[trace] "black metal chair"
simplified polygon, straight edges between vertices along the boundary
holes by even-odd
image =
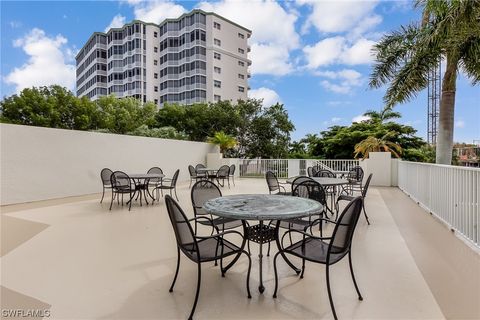
[[[147,184],[148,189],[147,190],[150,196],[151,196],[150,192],[148,191],[150,187],[153,187],[153,189],[162,184],[163,180],[163,178],[149,178]],[[161,168],[157,167],[151,167],[147,172],[147,174],[163,174],[163,170]],[[157,191],[157,197],[159,197],[158,192],[158,188]]]
[[[331,237],[318,237],[308,232],[297,230],[289,230],[283,236],[280,244],[279,251],[274,258],[275,288],[273,298],[277,298],[278,282],[277,259],[280,254],[289,254],[301,258],[303,262],[302,267],[302,276],[305,269],[305,261],[323,264],[326,266],[326,281],[329,300],[334,319],[338,319],[336,313],[331,292],[329,272],[329,267],[343,259],[347,254],[349,260],[350,270],[353,282],[358,295],[359,300],[363,300],[354,276],[351,257],[351,246],[354,233],[362,208],[362,197],[356,197],[348,204],[336,222],[324,218],[318,219],[327,221],[336,224]],[[301,235],[303,239],[286,247],[282,244],[286,234],[296,233]],[[314,221],[311,227],[317,222]]]
[[[278,192],[274,194],[283,195],[289,195],[292,193],[287,192],[284,186],[281,185],[278,180],[275,174],[271,171],[267,171],[265,176],[270,195],[271,194],[276,191]]]
[[[320,169],[314,173],[314,177],[321,177],[336,178],[336,176],[332,171],[325,169]]]
[[[203,206],[206,201],[222,196],[221,192],[217,185],[210,181],[206,180],[196,181],[191,190],[191,199],[194,213],[195,217],[200,216],[208,216],[210,219],[210,221],[195,221],[195,234],[197,234],[197,224],[213,226],[218,232],[242,226],[242,221],[233,219],[218,217],[214,217],[203,209]]]
[[[123,195],[128,193],[129,197],[129,210],[130,212],[133,197],[136,191],[137,191],[137,187],[126,173],[120,171],[116,171],[112,173],[110,178],[112,187],[112,196],[109,210],[111,210],[112,206],[115,196],[117,197],[117,204],[119,201],[120,194],[122,198],[122,207],[123,205]]]
[[[189,188],[190,188],[193,181],[198,181],[199,179],[203,179],[205,178],[205,174],[199,175],[197,172],[195,168],[191,165],[190,166],[189,164],[188,169],[190,176],[190,183]]]
[[[315,200],[319,202],[326,208],[326,196],[325,191],[322,185],[308,177],[298,177],[292,184],[292,196],[307,198]],[[319,217],[317,217],[312,220],[312,217],[289,219],[284,220],[280,221],[279,227],[287,229],[291,229],[300,230],[306,231],[309,227],[311,225],[312,221],[323,217],[325,212],[325,208],[324,211],[319,214]],[[290,237],[290,241],[292,244],[292,240]],[[321,223],[320,226],[321,229]]]
[[[364,215],[366,219],[368,225],[370,225],[369,219],[365,209],[365,199],[368,191],[369,185],[374,174],[370,174],[367,179],[365,184],[362,188],[362,194],[361,196],[363,200],[362,205]],[[339,205],[339,201],[350,201],[354,199],[354,196],[349,195],[345,194],[341,194],[337,199],[336,203],[336,207],[337,217],[338,219]]]
[[[100,174],[102,182],[103,191],[102,192],[102,197],[100,203],[102,203],[104,198],[105,190],[106,189],[112,189],[111,179],[110,178],[113,172],[113,171],[108,168],[103,168],[105,169],[102,169]]]
[[[224,187],[226,179],[228,181],[228,185],[230,188],[229,179],[229,173],[230,169],[228,165],[222,165],[218,170],[215,176],[215,178],[217,182],[220,186]],[[219,181],[221,180],[222,182]]]
[[[176,184],[178,179],[179,171],[181,170],[177,169],[174,174],[172,178],[164,178],[161,184],[154,189],[155,190],[160,190],[163,197],[163,190],[169,190],[170,192],[171,197],[172,195],[172,190],[174,191],[176,199],[177,199],[178,202],[178,197],[176,191]]]
[[[237,255],[232,262],[235,262],[243,252],[248,257],[249,263],[246,282],[248,298],[251,298],[249,283],[251,264],[251,259],[247,252],[242,249],[245,244],[245,239],[239,231],[230,230],[219,233],[213,233],[209,236],[199,236],[194,233],[190,222],[202,219],[209,221],[207,217],[204,216],[188,219],[178,203],[170,196],[166,194],[165,201],[170,220],[172,224],[177,244],[177,263],[175,275],[169,291],[172,292],[178,275],[180,263],[180,250],[190,260],[197,263],[197,285],[195,299],[189,317],[191,320],[194,314],[198,300],[201,282],[201,263],[217,260],[223,261],[224,258],[235,255]],[[239,235],[242,239],[242,246],[240,247],[225,239],[226,235]],[[224,275],[222,270],[222,276]]]
[[[307,169],[307,173],[308,177],[312,177],[314,175],[313,172],[313,167],[308,167]]]
[[[359,166],[355,166],[354,168],[350,169],[347,175],[347,179],[349,180],[349,184],[347,185],[348,189],[347,192],[352,195],[355,191],[362,192],[362,183],[364,175],[364,173],[363,169]]]
[[[234,181],[235,171],[236,167],[235,164],[232,164],[229,168],[229,173],[228,180],[229,178],[228,182],[230,186],[230,178],[231,178],[234,185],[235,187],[235,179]]]

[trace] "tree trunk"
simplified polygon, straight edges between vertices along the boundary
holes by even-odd
[[[457,65],[457,59],[453,58],[452,55],[447,53],[447,58],[446,69],[442,84],[442,91],[440,105],[439,122],[436,146],[436,164],[444,164],[451,165],[452,159],[453,140],[454,128],[454,117],[455,101],[456,87]]]

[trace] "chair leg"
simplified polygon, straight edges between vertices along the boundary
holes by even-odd
[[[190,315],[188,319],[190,320],[193,319],[193,315],[195,311],[198,300],[200,290],[201,280],[201,265],[202,264],[198,263],[198,277],[196,293],[194,302]]]
[[[129,212],[131,210],[131,206],[133,201],[132,202],[133,196],[130,192],[130,197],[129,208]],[[122,205],[123,203],[123,192],[122,194]]]
[[[176,185],[174,189],[175,196],[177,201],[179,201],[176,190]]]
[[[234,186],[235,186],[235,180],[233,175],[232,177],[232,181]]]
[[[354,274],[351,258],[351,251],[349,251],[348,257],[349,255],[349,260],[350,270],[353,282],[358,295],[358,299],[361,301],[363,301],[363,298],[360,292],[357,284],[356,281]]]
[[[102,203],[104,198],[105,191],[105,187],[103,185],[102,197],[100,203]]]
[[[274,267],[275,283],[275,287],[274,291],[273,298],[277,298],[278,282],[278,278],[277,263],[277,259],[281,252],[282,251],[280,251],[276,253],[274,257]]]
[[[111,210],[114,199],[114,193],[112,189],[112,196],[109,210]]]
[[[268,245],[267,256],[270,256],[271,240],[270,242],[269,240]]]
[[[173,281],[169,290],[169,292],[173,292],[173,289],[178,275],[180,263],[180,250],[177,245],[177,263],[175,275]]]
[[[333,316],[335,320],[338,320],[335,309],[331,292],[330,285],[329,270],[329,266],[330,265],[326,264],[326,280],[328,295],[331,308]]]
[[[304,276],[305,266],[305,259],[302,259],[302,269],[300,277],[302,280]]]
[[[366,219],[368,225],[370,225],[369,219],[367,214],[366,213],[364,202],[362,202],[363,212]]]

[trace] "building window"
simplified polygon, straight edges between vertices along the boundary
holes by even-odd
[[[240,79],[244,79],[246,77],[242,74],[238,74],[238,78]]]
[[[214,38],[214,45],[219,46],[221,46],[221,40]]]
[[[214,59],[221,60],[221,54],[216,52],[214,52]]]
[[[214,72],[220,74],[221,72],[221,68],[219,67],[214,67]]]
[[[238,53],[243,54],[244,54],[245,50],[244,52],[244,49],[238,48]]]
[[[240,92],[244,92],[245,90],[245,88],[241,86],[238,86],[238,91]]]
[[[154,78],[157,79],[158,79],[158,73],[154,73]]]
[[[156,60],[154,60],[154,65],[157,65],[158,63],[158,61]]]
[[[213,25],[215,29],[221,30],[221,25],[219,23],[215,22],[214,21]]]
[[[221,81],[215,80],[214,81],[214,87],[219,88],[221,88]]]
[[[154,52],[157,53],[158,51],[158,47],[154,47]],[[240,50],[240,49],[239,48],[239,50]]]
[[[214,95],[214,101],[217,102],[221,101],[221,96],[219,95]]]
[[[238,33],[238,37],[242,39],[244,39],[245,38],[244,34],[240,33]]]
[[[158,92],[158,86],[154,86],[154,91],[157,92]]]
[[[243,67],[244,65],[245,67],[245,63],[242,61],[238,61],[238,65]]]
[[[158,99],[154,99],[154,104],[157,105],[158,105]]]
[[[157,37],[158,35],[158,33],[156,32],[154,32],[154,37]]]

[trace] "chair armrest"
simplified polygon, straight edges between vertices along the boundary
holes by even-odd
[[[284,239],[287,234],[296,233],[302,234],[303,236],[303,242],[305,239],[305,237],[307,237],[319,240],[327,240],[332,238],[330,237],[318,237],[313,235],[313,234],[303,231],[291,229],[289,230],[283,234],[281,241],[281,244],[282,248],[285,248],[284,244],[283,246]]]

